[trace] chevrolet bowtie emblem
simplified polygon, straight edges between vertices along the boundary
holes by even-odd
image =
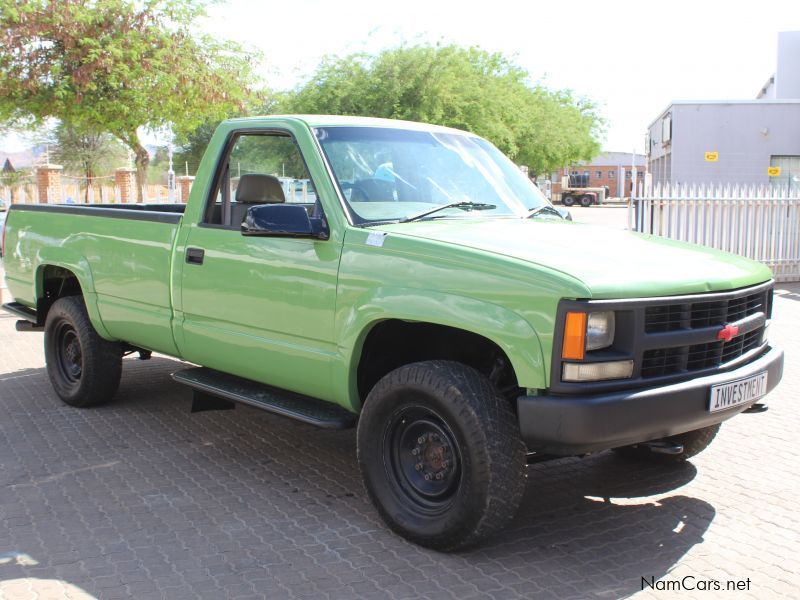
[[[719,331],[717,338],[726,342],[730,341],[733,338],[738,335],[739,331],[739,326],[727,324],[724,328]]]

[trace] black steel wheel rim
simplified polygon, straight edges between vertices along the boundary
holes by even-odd
[[[459,447],[454,434],[446,422],[432,410],[422,406],[409,406],[400,409],[394,413],[387,424],[383,438],[383,461],[393,487],[419,508],[427,512],[440,512],[451,505],[461,484],[462,474],[462,461]]]
[[[60,322],[55,331],[55,346],[57,354],[57,364],[59,372],[64,380],[70,383],[76,383],[80,381],[83,365],[82,352],[77,332],[68,322]]]

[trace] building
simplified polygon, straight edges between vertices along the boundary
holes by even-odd
[[[18,152],[7,152],[0,150],[0,164],[10,163],[15,170],[25,169],[34,166],[37,158],[40,153],[39,148],[32,149]]]
[[[800,32],[781,32],[778,37],[777,70],[753,100],[697,101],[676,101],[669,105],[648,127],[648,167],[653,183],[688,184],[698,183],[769,184],[800,190]]]
[[[646,167],[646,159],[644,155],[620,152],[604,152],[588,163],[584,163],[564,169],[553,177],[553,193],[561,193],[561,176],[573,176],[573,181],[577,181],[580,187],[608,187],[610,197],[627,197],[631,196],[632,178],[632,164],[635,164],[637,184],[643,181]]]

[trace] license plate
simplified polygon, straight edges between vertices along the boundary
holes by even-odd
[[[711,387],[710,394],[709,412],[715,412],[750,403],[764,396],[767,389],[767,371],[748,377],[717,385]]]

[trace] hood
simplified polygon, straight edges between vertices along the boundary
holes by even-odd
[[[652,297],[729,290],[768,281],[772,276],[771,271],[760,263],[735,255],[705,247],[627,231],[573,222],[538,219],[447,219],[393,224],[375,228],[393,235],[423,239],[466,247],[539,265],[565,273],[583,282],[595,298]]]

